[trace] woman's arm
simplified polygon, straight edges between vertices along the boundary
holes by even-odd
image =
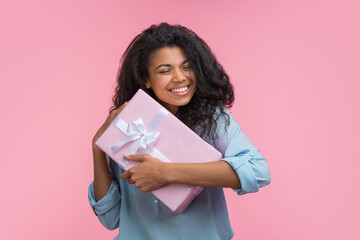
[[[101,149],[97,147],[95,143],[97,140],[103,133],[122,109],[123,109],[124,105],[118,109],[113,111],[108,117],[105,122],[100,128],[95,135],[92,141],[93,162],[94,168],[94,181],[90,184],[89,188],[88,193],[89,202],[94,212],[104,226],[109,229],[115,229],[119,227],[119,217],[121,197],[118,182],[114,174],[112,165],[108,165],[108,160],[106,155]]]
[[[110,187],[112,181],[108,167],[105,153],[99,148],[94,144],[98,139],[104,132],[122,110],[126,106],[127,102],[120,107],[112,112],[107,118],[103,125],[99,129],[93,138],[92,143],[93,158],[94,172],[94,184],[93,182],[95,200],[98,201],[103,198],[107,194]]]
[[[94,176],[94,182],[93,184],[95,200],[98,201],[103,198],[107,194],[110,187],[112,181],[108,167],[105,153],[100,149],[93,143],[92,149],[93,153]]]
[[[196,186],[219,187],[223,187],[240,188],[241,186],[238,176],[231,166],[226,161],[220,161],[204,163],[166,163],[159,160],[148,155],[142,155],[137,155],[125,156],[126,159],[142,163],[124,172],[120,177],[123,180],[127,179],[130,184],[136,183],[135,184],[140,190],[146,192],[154,190],[168,183],[178,183]]]
[[[214,161],[216,162],[200,163],[167,163],[165,168],[165,172],[166,178],[168,183],[179,183],[198,186],[217,187],[241,188],[241,184],[239,179],[236,173],[233,169],[227,162],[223,161]]]

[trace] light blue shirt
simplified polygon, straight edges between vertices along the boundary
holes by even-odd
[[[118,177],[124,171],[106,155],[112,179],[108,194],[96,203],[93,190],[93,183],[90,184],[88,194],[89,202],[100,221],[106,228],[111,229],[119,228],[119,235],[114,239],[135,240],[173,240],[177,239],[182,240],[200,239],[213,240],[220,240],[231,239],[234,234],[230,224],[224,193],[222,188],[205,187],[203,190],[181,214],[173,212],[150,192],[143,193],[132,184],[128,184],[127,180],[122,180]],[[260,187],[267,186],[270,182],[269,169],[265,159],[259,151],[242,131],[240,126],[229,112],[225,109],[230,118],[230,124],[225,131],[225,116],[219,118],[216,131],[219,137],[215,142],[204,136],[204,140],[223,153],[223,160],[229,163],[236,172],[240,180],[242,188],[234,189],[238,195],[258,191]]]

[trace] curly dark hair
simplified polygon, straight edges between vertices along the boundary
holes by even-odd
[[[217,121],[220,116],[226,114],[227,126],[229,123],[229,117],[224,111],[223,106],[228,108],[232,106],[234,99],[234,92],[228,76],[221,65],[217,62],[216,58],[207,44],[196,34],[192,30],[180,25],[171,25],[167,23],[162,23],[158,25],[152,25],[134,38],[122,56],[117,76],[117,86],[112,100],[113,104],[109,111],[110,113],[132,98],[138,89],[142,89],[155,99],[157,99],[152,90],[145,87],[146,80],[149,76],[148,68],[150,55],[157,50],[164,47],[179,47],[183,51],[192,67],[196,78],[196,91],[191,100],[187,105],[179,107],[176,116],[186,125],[193,130],[197,129],[202,138],[206,133],[213,141],[218,138],[216,133]]]

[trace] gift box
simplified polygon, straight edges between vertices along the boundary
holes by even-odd
[[[141,154],[148,154],[165,162],[190,163],[195,163],[216,161],[222,159],[222,154],[205,141],[165,108],[142,90],[140,89],[133,97],[110,125],[95,143],[100,148],[123,169],[127,170],[141,163],[138,162],[128,161],[122,155]],[[204,188],[197,186],[190,186],[182,184],[171,183],[152,191],[155,196],[173,211],[181,213],[201,191]]]

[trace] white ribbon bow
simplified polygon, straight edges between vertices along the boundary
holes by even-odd
[[[128,136],[118,141],[110,147],[114,155],[116,153],[120,150],[121,147],[130,142],[133,142],[131,146],[129,148],[127,152],[128,155],[133,154],[134,154],[140,149],[146,150],[154,145],[156,141],[160,134],[159,132],[147,132],[146,128],[142,119],[143,118],[138,118],[134,120],[133,119],[132,123],[128,124],[126,133],[124,133]]]

